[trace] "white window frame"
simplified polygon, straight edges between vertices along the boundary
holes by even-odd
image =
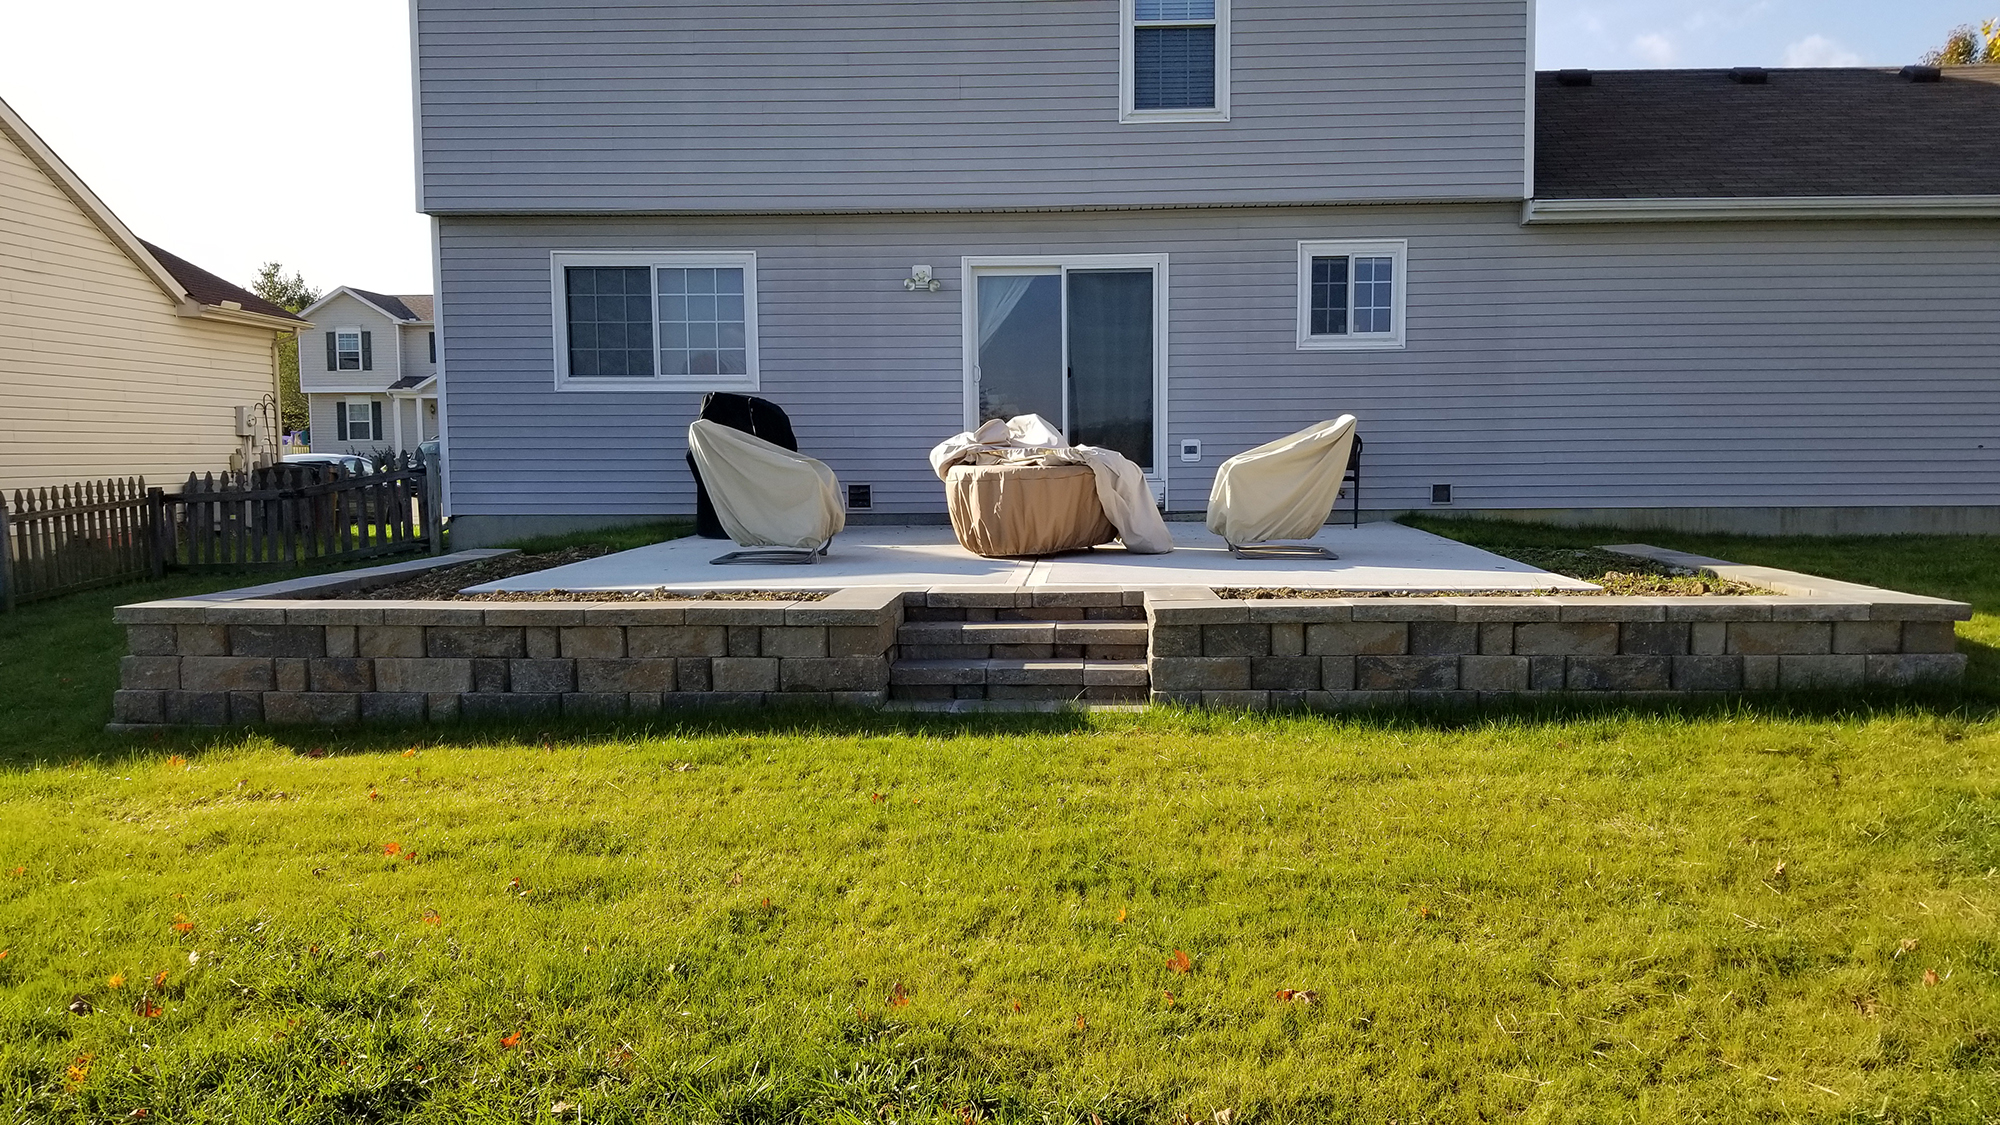
[[[364,356],[362,341],[362,328],[357,326],[335,328],[335,372],[353,371],[358,372],[363,370]],[[348,353],[342,346],[342,338],[350,336],[354,339],[354,348],[352,354],[355,360],[355,365],[352,369],[342,366],[342,361]]]
[[[345,400],[347,421],[346,430],[339,436],[342,441],[363,441],[375,444],[382,442],[382,435],[373,433],[374,404],[375,400],[370,398],[349,398]],[[353,437],[357,407],[360,411],[361,422],[370,432],[370,436],[365,438]]]
[[[1407,266],[1408,240],[1302,240],[1298,244],[1297,301],[1297,350],[1357,351],[1368,350],[1400,350],[1406,347],[1405,314],[1409,276]],[[1349,333],[1337,335],[1316,335],[1312,333],[1312,260],[1316,257],[1389,257],[1394,261],[1391,300],[1391,331],[1384,333]],[[1353,272],[1350,264],[1349,281],[1349,326],[1353,324]]]
[[[650,392],[754,391],[760,389],[759,342],[756,253],[751,251],[724,251],[644,250],[640,251],[555,251],[551,253],[551,281],[554,384],[557,390],[598,392],[609,391]],[[565,268],[570,266],[599,267],[647,267],[652,289],[654,374],[650,376],[572,376],[569,371],[568,317]],[[746,375],[662,375],[659,357],[660,334],[657,269],[706,267],[741,268],[744,272]]]
[[[1202,25],[1211,21],[1191,20],[1139,21],[1136,16],[1136,0],[1120,0],[1120,98],[1119,119],[1121,123],[1172,123],[1225,122],[1230,120],[1230,0],[1215,0],[1215,105],[1210,108],[1137,109],[1135,85],[1136,41],[1135,30],[1140,27],[1177,27]]]
[[[961,257],[962,415],[969,430],[981,424],[978,390],[978,315],[977,274],[1034,274],[1064,277],[1066,311],[1067,274],[1072,271],[1105,270],[1150,270],[1154,277],[1154,471],[1145,477],[1157,501],[1164,501],[1168,477],[1168,421],[1170,313],[1169,258],[1167,254],[1071,255],[1061,253],[1031,256],[969,256]]]

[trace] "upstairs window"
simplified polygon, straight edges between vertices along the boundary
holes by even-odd
[[[1129,122],[1180,122],[1228,120],[1229,63],[1228,0],[1121,0],[1123,19],[1121,120]]]
[[[371,334],[358,328],[342,328],[326,334],[327,354],[327,371],[363,371],[372,370],[372,359]]]
[[[1386,241],[1304,241],[1299,244],[1299,270],[1298,347],[1303,350],[1394,349],[1405,346],[1404,306],[1407,242],[1400,240]]]
[[[600,388],[697,390],[712,387],[755,390],[757,377],[755,256],[747,252],[665,252],[633,255],[578,252],[555,254],[559,385]]]

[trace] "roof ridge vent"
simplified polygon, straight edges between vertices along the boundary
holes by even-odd
[[[1737,67],[1731,69],[1728,76],[1732,82],[1745,85],[1762,85],[1768,83],[1768,71],[1762,67]]]
[[[1935,83],[1941,81],[1941,68],[1937,66],[1925,65],[1910,65],[1902,68],[1900,72],[1900,76],[1914,83]]]
[[[1567,87],[1590,87],[1593,83],[1592,71],[1588,69],[1562,69],[1557,72],[1556,77],[1557,85]]]

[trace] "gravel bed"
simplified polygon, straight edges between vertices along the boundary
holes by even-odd
[[[1545,548],[1521,547],[1492,552],[1546,571],[1598,584],[1598,591],[1549,590],[1459,590],[1355,591],[1284,588],[1214,588],[1220,598],[1235,600],[1309,599],[1408,597],[1436,598],[1468,596],[1497,597],[1722,596],[1765,595],[1773,592],[1743,583],[1703,575],[1694,571],[1595,549]]]
[[[690,592],[656,588],[647,590],[498,592],[474,594],[459,593],[466,587],[521,576],[613,553],[609,547],[578,547],[550,553],[506,555],[431,571],[393,584],[360,592],[321,594],[321,598],[343,600],[497,601],[502,602],[602,602],[692,600],[717,601],[817,601],[827,596],[825,592],[738,590]]]

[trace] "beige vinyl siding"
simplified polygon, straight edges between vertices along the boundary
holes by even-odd
[[[143,474],[150,483],[170,485],[190,472],[221,471],[238,448],[234,408],[252,405],[275,391],[273,331],[179,317],[172,299],[4,134],[0,134],[0,489],[11,490],[78,480]]]
[[[429,376],[435,372],[435,364],[430,360],[429,335],[432,330],[428,326],[400,327],[402,355],[401,373],[404,377],[413,376]]]
[[[385,391],[399,376],[397,365],[401,332],[398,322],[367,303],[342,292],[309,314],[315,327],[304,334],[301,350],[301,389],[308,394],[336,391]],[[326,361],[326,336],[334,331],[357,328],[370,333],[372,370],[328,371]]]

